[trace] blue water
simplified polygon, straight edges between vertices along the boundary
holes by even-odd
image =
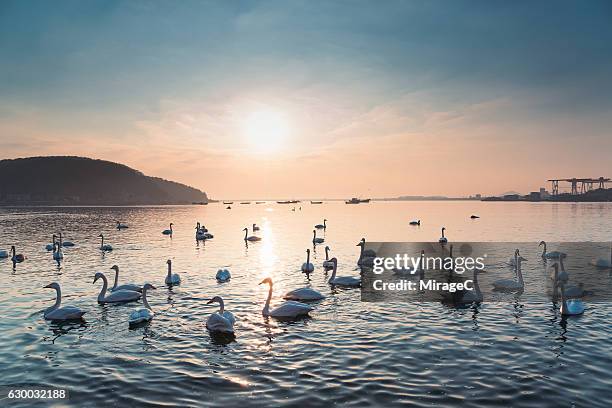
[[[579,203],[379,202],[350,206],[336,202],[301,207],[273,204],[234,205],[231,211],[220,204],[201,206],[102,208],[8,208],[0,210],[0,250],[14,245],[28,258],[13,270],[9,260],[0,260],[0,315],[2,384],[32,383],[69,389],[70,400],[46,404],[58,406],[280,406],[345,406],[400,405],[426,406],[611,407],[610,304],[603,302],[589,305],[583,317],[561,318],[556,304],[530,301],[528,297],[514,296],[462,310],[436,303],[395,302],[361,303],[359,289],[330,289],[321,266],[325,244],[317,246],[312,261],[317,266],[309,282],[299,270],[307,248],[312,248],[312,226],[328,219],[325,241],[339,261],[339,274],[358,276],[355,267],[361,236],[373,241],[436,241],[444,224],[449,240],[534,242],[547,241],[611,241],[612,205]],[[154,283],[158,288],[147,296],[157,315],[150,324],[129,330],[127,317],[140,303],[101,306],[95,301],[102,284],[92,284],[94,273],[104,272],[112,283],[114,263],[121,267],[120,283]],[[326,295],[307,319],[287,323],[263,318],[261,312],[268,288],[257,284],[268,275],[275,281],[272,304],[279,304],[284,291],[309,285]],[[224,297],[227,309],[237,317],[235,340],[228,343],[211,338],[205,328],[206,317],[217,309],[205,302],[216,294]],[[55,280],[62,285],[63,303],[76,305],[87,311],[83,324],[57,325],[43,320],[42,310],[54,302],[54,291],[42,287]],[[77,246],[64,249],[65,258],[59,268],[44,247],[59,230]],[[173,259],[173,271],[182,275],[182,285],[170,289],[163,284],[167,259]],[[261,228],[262,242],[244,245],[242,228],[256,222]],[[194,225],[199,220],[216,236],[209,242],[196,244]],[[231,282],[218,285],[213,275],[223,266],[232,272]],[[100,232],[116,250],[104,255],[98,249]],[[117,219],[131,226],[120,232],[114,228]],[[174,222],[172,238],[160,233]],[[408,220],[421,218],[421,227],[409,227]],[[468,219],[473,212],[483,217],[477,220]],[[7,406],[30,406],[27,401]],[[528,270],[539,268],[534,261]]]

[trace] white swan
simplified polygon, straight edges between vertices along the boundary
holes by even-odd
[[[169,225],[169,229],[163,230],[162,233],[164,235],[172,235],[173,233],[173,228],[172,230],[173,224],[174,223],[170,223]]]
[[[446,227],[442,227],[441,232],[441,237],[439,239],[439,243],[441,243],[443,244],[448,242],[447,238],[444,236],[445,228]]]
[[[117,230],[120,230],[129,228],[130,227],[126,224],[119,222],[121,221],[116,221],[116,226]]]
[[[54,233],[52,236],[52,243],[47,244],[45,247],[46,250],[49,251],[50,251],[54,250],[54,246],[56,242],[56,236]]]
[[[483,300],[483,295],[480,289],[478,282],[478,274],[484,271],[473,268],[473,290],[464,290],[455,292],[451,294],[451,299],[453,303],[461,305],[466,305],[474,303],[481,303]]]
[[[313,227],[316,229],[326,229],[326,221],[328,220],[324,219],[323,222],[323,224],[318,224]]]
[[[610,251],[610,255],[609,259],[599,258],[591,261],[591,265],[592,265],[598,268],[612,268],[612,247],[611,245]]]
[[[562,252],[556,251],[547,252],[547,245],[545,241],[541,241],[538,246],[543,246],[542,258],[551,259],[557,259],[562,257],[566,257],[566,254]]]
[[[172,262],[169,258],[167,261],[168,268],[167,269],[167,274],[165,279],[165,283],[168,285],[173,285],[180,284],[181,280],[179,275],[175,273],[176,274],[172,274],[171,270],[171,266]]]
[[[413,220],[409,222],[409,225],[420,226],[421,221],[420,219],[418,220]]]
[[[120,290],[129,290],[133,291],[142,292],[144,288],[139,285],[133,284],[128,284],[118,285],[119,269],[118,265],[113,265],[110,269],[115,271],[113,287],[109,290],[113,292]]]
[[[258,231],[260,230],[260,226],[259,228],[255,223],[253,224],[252,225],[252,230],[254,231]]]
[[[559,258],[560,269],[555,267],[553,279],[555,285],[561,284],[566,285],[569,280],[569,274],[565,271],[563,257]],[[564,288],[565,292],[565,296],[569,298],[582,297],[586,295],[584,288],[583,283],[579,283],[579,286],[566,287]]]
[[[113,249],[113,247],[109,244],[104,244],[104,238],[103,234],[98,235],[101,239],[100,251],[112,251]]]
[[[261,314],[265,317],[286,318],[295,318],[308,315],[309,312],[313,310],[313,308],[306,304],[294,301],[286,301],[279,306],[272,310],[270,310],[270,303],[273,291],[273,283],[271,278],[265,278],[259,285],[266,283],[269,284],[269,291],[267,299]]]
[[[308,249],[306,250],[307,256],[306,262],[302,264],[301,271],[304,273],[308,274],[314,271],[314,266],[311,262],[310,264],[310,249]]]
[[[61,291],[60,286],[56,281],[50,284],[45,286],[45,288],[52,288],[56,290],[56,300],[54,305],[48,308],[44,312],[44,318],[47,320],[59,321],[66,320],[79,320],[86,313],[77,307],[68,305],[60,308],[61,302]]]
[[[108,284],[106,276],[102,272],[97,272],[95,275],[93,283],[95,283],[100,277],[103,281],[103,285],[97,299],[98,303],[102,304],[107,303],[117,303],[134,301],[140,299],[142,293],[135,291],[125,290],[121,290],[113,292],[107,296],[106,295]]]
[[[564,285],[561,281],[559,284],[561,291],[561,303],[560,310],[561,314],[566,316],[569,315],[579,315],[583,313],[585,309],[585,304],[581,300],[575,299],[571,299],[567,300],[565,294]],[[558,273],[558,265],[555,263],[554,267]]]
[[[513,267],[516,266],[516,256],[513,256],[509,258],[508,264]],[[519,252],[518,254],[518,258],[521,262],[523,261],[527,261],[527,259],[521,256]],[[520,251],[518,249],[516,251]]]
[[[64,257],[62,250],[59,243],[55,243],[57,244],[54,244],[53,253],[53,259],[57,261],[62,260]]]
[[[144,322],[151,321],[153,318],[155,313],[153,311],[147,300],[146,294],[149,289],[156,289],[156,287],[149,283],[145,283],[142,289],[142,299],[144,307],[140,309],[134,311],[130,313],[128,322],[130,326],[138,325]]]
[[[219,311],[212,313],[208,318],[206,324],[206,328],[211,332],[223,333],[228,334],[233,334],[234,330],[235,318],[231,312],[224,310],[224,302],[221,296],[216,296],[207,302],[207,304],[218,302],[220,306]]]
[[[313,238],[312,240],[313,244],[317,244],[324,243],[324,239],[316,236],[316,230],[317,229],[313,230]]]
[[[286,293],[283,297],[285,300],[302,301],[312,301],[321,300],[325,298],[321,293],[313,289],[305,287],[306,288],[302,288],[296,289]]]
[[[361,278],[358,278],[350,276],[346,276],[336,277],[337,267],[337,260],[334,256],[331,260],[333,264],[333,271],[328,283],[332,285],[338,286],[353,287],[357,287],[361,286]]]
[[[509,291],[522,290],[524,287],[524,282],[521,270],[521,261],[519,257],[519,251],[517,248],[515,251],[515,273],[518,277],[518,281],[513,279],[503,279],[494,281],[493,284],[494,290],[505,291]]]
[[[366,244],[365,238],[361,238],[363,239],[356,245],[361,247],[360,250],[360,254],[359,258],[357,262],[358,266],[372,267],[376,256],[376,252],[370,249],[366,250],[365,247],[365,242]]]
[[[244,241],[249,241],[251,242],[256,241],[260,241],[261,239],[262,238],[252,235],[254,236],[248,236],[248,228],[244,228],[243,231],[245,231],[245,234]]]
[[[25,260],[25,256],[22,254],[17,254],[16,252],[16,248],[13,244],[13,246],[11,246],[11,255],[12,253],[11,259],[14,264],[23,262]]]
[[[226,282],[230,280],[231,279],[231,275],[229,270],[227,269],[219,269],[217,272],[215,277],[217,281],[222,282]]]
[[[327,246],[325,248],[325,252],[326,258],[324,262],[323,260],[323,266],[326,270],[334,268],[333,267],[333,262],[330,261],[329,256],[329,252],[330,248],[331,247]]]

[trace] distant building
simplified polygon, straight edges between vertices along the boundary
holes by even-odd
[[[503,196],[504,200],[518,200],[520,196],[517,194],[507,194]]]
[[[481,194],[476,194],[475,197],[477,199],[481,199],[482,198]]]
[[[526,198],[531,201],[540,201],[541,199],[541,192],[537,191],[535,192],[530,192],[527,196]]]
[[[539,192],[540,196],[540,199],[546,199],[550,197],[550,194],[545,188],[541,187]]]

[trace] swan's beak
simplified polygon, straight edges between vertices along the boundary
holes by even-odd
[[[209,304],[213,303],[213,299],[211,299],[206,303]]]
[[[153,289],[157,289],[155,286],[151,285],[150,288]]]
[[[95,284],[98,279],[98,276],[94,277],[94,281],[93,279],[92,285],[94,282]]]
[[[49,284],[43,287],[46,288],[51,288],[52,286],[51,285],[53,284]]]

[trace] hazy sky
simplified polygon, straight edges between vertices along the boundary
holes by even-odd
[[[612,176],[612,2],[606,1],[279,1],[195,1],[0,1],[0,158],[40,155],[79,155],[121,162],[149,174],[193,185],[218,198],[265,197],[327,197],[494,193],[510,190],[525,192],[544,185],[545,178]]]

